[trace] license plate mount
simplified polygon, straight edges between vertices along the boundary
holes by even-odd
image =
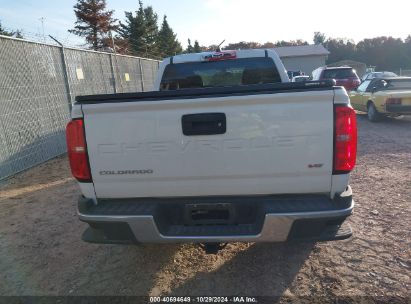
[[[189,204],[185,206],[185,225],[225,225],[234,224],[235,214],[233,206],[231,203],[203,203],[199,204]]]

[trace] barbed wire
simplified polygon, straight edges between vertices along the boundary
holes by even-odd
[[[56,41],[55,41],[49,37],[49,33],[43,35],[43,34],[25,30],[21,29],[15,29],[7,28],[3,27],[3,30],[9,33],[13,33],[12,37],[17,38],[19,33],[22,36],[24,40],[29,40],[34,42],[54,45],[58,45]],[[52,33],[51,36],[55,37],[59,41],[65,46],[68,47],[83,48],[87,48],[86,42],[81,42],[79,38],[73,34],[68,32],[66,36],[62,37],[63,36]]]
[[[99,50],[107,52],[117,53],[121,55],[126,55],[144,57],[160,60],[164,58],[163,54],[157,50],[151,50],[148,46],[147,48],[143,47],[139,48],[129,46],[126,50],[122,52],[118,52],[121,48],[121,46],[115,42],[115,50],[113,50],[111,42],[109,42],[108,47],[104,47]],[[24,40],[28,40],[33,42],[42,43],[59,46],[59,44],[49,36],[49,32],[44,34],[25,30],[19,30],[8,28],[3,27],[3,30],[9,33],[13,33],[12,37],[17,38],[18,34],[22,36]],[[79,38],[79,37],[73,34],[68,32],[64,37],[61,35],[51,34],[51,36],[60,42],[65,47],[82,49],[89,50],[91,49],[84,39]],[[128,39],[128,42],[131,43],[137,41],[134,39]],[[115,37],[114,40],[115,41],[120,37]],[[78,41],[81,39],[83,42]]]

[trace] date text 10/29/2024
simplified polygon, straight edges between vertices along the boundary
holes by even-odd
[[[205,296],[205,297],[200,296],[192,297],[189,296],[185,297],[164,297],[158,296],[160,297],[150,297],[149,300],[150,303],[258,303],[258,299],[254,297],[245,297],[241,296],[225,297],[224,296],[220,297]]]

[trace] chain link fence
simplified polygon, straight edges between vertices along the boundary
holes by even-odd
[[[411,69],[401,69],[396,73],[400,76],[407,76],[407,77],[411,76]]]
[[[92,51],[68,48],[0,36],[0,180],[55,157],[66,152],[65,135],[65,126],[69,119],[70,113],[70,106],[76,96],[80,95],[148,91],[153,90],[153,85],[159,62],[154,60]]]

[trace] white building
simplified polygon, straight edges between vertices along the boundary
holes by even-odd
[[[289,71],[303,71],[307,75],[311,75],[311,72],[317,68],[326,65],[327,58],[330,53],[324,46],[320,45],[303,45],[301,46],[278,47],[274,49],[278,54],[282,61],[285,67]]]

